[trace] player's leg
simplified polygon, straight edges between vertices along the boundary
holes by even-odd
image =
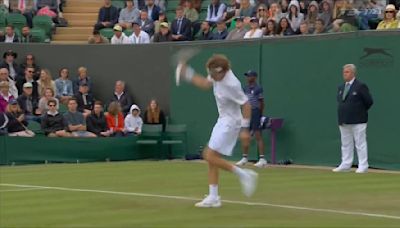
[[[254,165],[257,167],[261,168],[266,166],[267,165],[267,161],[266,161],[264,152],[265,150],[264,142],[262,137],[261,130],[259,129],[254,132],[258,148],[259,154],[259,161]]]
[[[248,161],[248,153],[250,146],[250,141],[245,141],[247,142],[243,142],[241,143],[242,151],[242,156],[241,160],[239,160],[236,164],[236,165],[241,166],[245,165]]]

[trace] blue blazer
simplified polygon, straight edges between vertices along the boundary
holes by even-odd
[[[187,41],[192,39],[192,35],[191,24],[190,20],[186,19],[188,18],[183,18],[182,21],[180,34],[183,35],[182,41]],[[171,27],[171,31],[173,35],[177,35],[178,33],[178,20],[176,19],[172,22]]]
[[[150,16],[153,21],[157,21],[159,17],[160,9],[157,5],[154,5],[153,7],[152,14]],[[148,8],[149,7],[145,6],[144,10],[148,12]]]
[[[110,21],[113,25],[117,23],[118,21],[119,15],[119,11],[116,7],[112,6],[111,5],[110,14]],[[98,18],[98,23],[105,22],[105,7],[101,7],[99,11]]]
[[[373,100],[368,88],[367,85],[361,82],[356,79],[351,86],[349,91],[346,96],[344,101],[342,97],[344,92],[345,85],[344,83],[338,87],[337,97],[338,107],[338,121],[339,125],[346,124],[359,124],[368,122],[368,111],[373,104]]]

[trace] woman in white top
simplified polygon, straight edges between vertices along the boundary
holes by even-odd
[[[304,14],[301,13],[299,4],[297,0],[292,0],[289,5],[289,11],[287,15],[287,19],[288,19],[292,30],[296,33],[299,29],[301,22],[303,22],[304,18]]]
[[[54,91],[52,92],[56,91],[56,88],[54,80],[52,78],[50,71],[47,69],[42,69],[41,71],[39,80],[37,80],[38,87],[38,91],[39,97],[45,96],[44,95],[44,93],[47,88],[50,88]]]
[[[131,36],[129,36],[129,39],[130,43],[135,44],[143,44],[150,43],[150,38],[148,34],[146,32],[142,31],[140,26],[138,23],[134,22],[133,25],[133,32]]]
[[[259,38],[261,38],[263,36],[263,32],[260,28],[259,30],[259,20],[256,18],[252,18],[250,21],[250,25],[251,29],[245,34],[244,39]]]

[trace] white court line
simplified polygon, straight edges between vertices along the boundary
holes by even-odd
[[[5,192],[15,192],[26,191],[39,190],[43,190],[43,188],[35,187],[33,188],[16,189],[2,190],[0,190],[0,193]]]
[[[288,209],[299,210],[303,210],[317,212],[321,212],[338,214],[351,215],[382,218],[400,220],[400,216],[387,215],[383,214],[379,214],[360,212],[339,210],[329,209],[315,208],[303,207],[299,206],[285,205],[266,203],[252,202],[240,201],[226,200],[222,200],[222,202],[226,203],[243,205],[252,206],[261,206],[283,208]],[[12,184],[4,183],[0,183],[0,186],[5,186],[25,188],[38,188],[42,189],[55,190],[75,192],[88,192],[109,194],[120,195],[125,195],[147,197],[159,198],[170,199],[176,199],[190,201],[198,201],[203,199],[198,198],[178,196],[163,195],[142,193],[126,192],[109,191],[105,190],[81,189],[74,188],[56,187],[44,186],[28,185]]]

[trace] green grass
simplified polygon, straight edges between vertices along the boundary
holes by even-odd
[[[245,205],[223,202],[223,208],[203,209],[193,207],[195,200],[174,199],[93,192],[64,191],[52,189],[42,189],[23,191],[14,191],[22,188],[0,185],[0,227],[165,227],[330,227],[400,227],[400,219],[383,218],[359,215],[283,208],[265,205]],[[220,192],[223,200],[243,201],[314,208],[388,215],[400,217],[400,174],[370,173],[363,175],[352,173],[333,173],[327,170],[275,167],[277,168],[257,169],[260,175],[258,191],[251,199],[242,196],[236,176],[225,172],[221,173]],[[47,165],[0,167],[0,183],[46,186],[134,193],[139,193],[200,198],[208,191],[206,169],[205,163],[189,162],[132,162]]]

